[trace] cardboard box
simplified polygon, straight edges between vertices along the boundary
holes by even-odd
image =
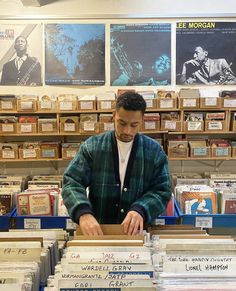
[[[180,98],[179,99],[179,105],[180,109],[195,109],[199,108],[200,100],[200,98],[192,97],[182,97]]]
[[[45,134],[50,133],[58,133],[58,128],[57,119],[55,118],[39,118],[38,121],[38,132],[41,133]]]
[[[200,108],[206,109],[210,108],[217,109],[217,108],[221,109],[222,107],[222,98],[218,97],[201,97],[200,100]]]
[[[59,147],[60,143],[58,142],[41,142],[40,147],[40,157],[38,158],[47,159],[55,159],[59,158],[60,149]]]
[[[108,111],[114,110],[115,109],[116,101],[114,100],[97,100],[97,110]]]
[[[171,131],[178,132],[182,131],[182,123],[181,121],[171,120],[161,120],[161,131]]]
[[[17,123],[17,133],[22,134],[24,134],[37,133],[37,123]]]
[[[62,158],[68,160],[74,158],[80,147],[80,143],[62,143]]]
[[[182,98],[199,98],[200,96],[200,94],[199,89],[185,88],[181,88],[179,92],[179,97]]]
[[[177,100],[179,99],[176,98],[157,98],[157,108],[160,109],[177,109],[177,104],[178,104]]]
[[[50,112],[55,112],[57,109],[57,99],[54,97],[48,95],[44,95],[39,97],[38,106],[38,111],[41,112],[45,112],[43,111]]]
[[[77,116],[69,116],[65,117],[60,117],[60,132],[63,133],[75,133],[79,131],[79,117]]]
[[[0,111],[5,111],[9,112],[10,111],[16,111],[16,97],[13,95],[0,95]]]

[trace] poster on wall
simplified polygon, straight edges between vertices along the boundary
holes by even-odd
[[[103,85],[105,82],[105,24],[47,24],[45,28],[45,83],[49,85]]]
[[[176,84],[179,85],[227,85],[236,84],[236,22],[178,22],[176,30]]]
[[[38,24],[29,24],[25,25],[17,24],[1,24],[0,27],[0,86],[38,86],[42,85],[41,65],[42,63],[42,25]]]
[[[148,86],[171,85],[171,24],[165,23],[153,23],[151,24],[112,24],[110,27],[110,82],[112,86],[130,86],[137,85]]]

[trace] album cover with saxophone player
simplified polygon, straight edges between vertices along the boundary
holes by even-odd
[[[176,83],[178,85],[236,85],[236,22],[206,22],[178,22],[176,25]]]
[[[21,24],[0,24],[0,85],[5,86],[42,86],[42,72],[41,68],[42,60],[42,24],[29,24],[25,25]]]
[[[144,86],[156,86],[171,85],[171,24],[167,23],[159,23],[139,24],[135,24],[111,24],[110,29],[110,84],[113,86],[133,86],[137,85]]]

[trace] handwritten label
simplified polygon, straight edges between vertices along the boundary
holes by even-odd
[[[225,147],[227,148],[220,147],[219,148],[215,148],[215,155],[218,156],[228,156],[229,154],[229,148]]]
[[[189,121],[188,123],[187,121],[188,131],[198,131],[202,130],[202,123],[200,122]]]
[[[75,124],[73,123],[64,123],[64,131],[75,132]]]
[[[2,124],[2,132],[14,132],[14,125],[12,124]]]
[[[9,101],[1,101],[1,106],[2,110],[8,110],[13,109],[13,102]]]
[[[53,124],[49,123],[43,123],[42,126],[42,131],[45,132],[52,132],[53,130]]]
[[[224,274],[231,275],[229,274],[235,275],[236,261],[236,256],[216,256],[218,257],[212,256],[180,256],[168,255],[163,258],[163,272],[183,273],[187,274],[198,273],[205,273]]]
[[[76,223],[75,223],[69,218],[67,218],[66,221],[66,229],[70,230],[71,229],[76,229]]]
[[[220,121],[212,121],[208,123],[208,130],[222,130],[223,126],[223,123]]]
[[[101,109],[111,109],[112,107],[112,102],[110,101],[101,101],[100,104]]]
[[[171,99],[161,99],[160,102],[160,108],[173,108],[173,100]]]
[[[80,101],[80,106],[82,110],[89,110],[93,109],[93,101]]]
[[[66,150],[66,157],[68,158],[72,158],[76,155],[77,151],[75,150]]]
[[[213,221],[212,217],[200,217],[196,216],[195,221],[195,225],[196,227],[207,228],[212,228],[213,222]]]
[[[28,133],[33,131],[32,128],[32,124],[20,124],[20,131],[25,133],[28,132]]]
[[[21,109],[24,110],[32,110],[33,108],[33,101],[21,101],[20,104]]]
[[[96,123],[92,122],[87,121],[87,122],[82,123],[84,131],[94,131],[95,129],[95,124]]]
[[[183,107],[196,107],[197,101],[196,99],[190,99],[186,98],[186,100],[184,97],[183,102]]]
[[[15,157],[15,151],[13,150],[2,150],[2,158],[5,159],[14,159]]]
[[[52,107],[52,102],[50,101],[41,101],[40,105],[41,109],[51,109]]]
[[[173,121],[165,120],[165,129],[171,130],[175,130],[176,128],[176,121]]]
[[[198,148],[193,148],[193,155],[196,156],[207,156],[207,148],[200,147]]]
[[[236,107],[236,99],[224,99],[224,107]]]
[[[71,101],[61,101],[59,104],[59,109],[62,110],[72,110],[73,108],[73,102]]]
[[[145,130],[155,130],[156,128],[156,122],[154,121],[146,121],[145,120],[144,125]]]
[[[25,218],[24,221],[24,229],[41,229],[41,220],[37,218]]]
[[[108,123],[104,123],[104,131],[114,130],[114,123],[112,122],[106,122]]]
[[[23,149],[23,158],[36,158],[37,157],[37,153],[35,149]]]
[[[153,100],[151,99],[147,99],[145,100],[147,108],[153,108]]]
[[[218,97],[217,99],[217,97],[213,97],[211,98],[205,98],[205,105],[208,106],[216,106],[217,104]]]

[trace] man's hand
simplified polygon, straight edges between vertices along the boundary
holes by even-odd
[[[189,65],[190,64],[194,66],[195,67],[199,67],[200,65],[200,64],[197,60],[193,59],[187,61],[183,64],[185,65]]]
[[[99,224],[93,215],[89,214],[85,214],[81,216],[80,216],[79,220],[79,224],[83,235],[94,236],[99,235],[103,235],[103,234],[102,230]]]
[[[126,216],[122,224],[124,227],[124,231],[129,235],[133,235],[142,234],[143,232],[143,218],[138,212],[134,211],[129,211]]]

